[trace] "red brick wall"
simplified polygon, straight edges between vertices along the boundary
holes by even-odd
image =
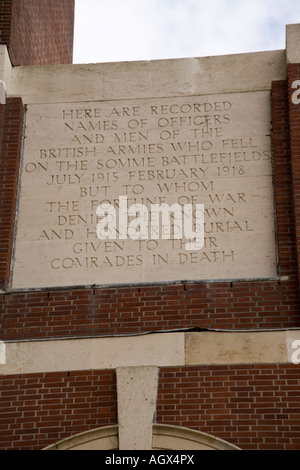
[[[3,134],[4,130],[5,112],[5,106],[4,104],[0,104],[0,149],[2,149]]]
[[[0,0],[0,44],[6,44],[8,45],[10,41],[11,22],[12,6],[12,0]]]
[[[300,392],[299,388],[300,372],[299,366],[289,365],[245,365],[241,366],[212,366],[168,368],[160,370],[157,409],[157,423],[188,427],[223,439],[245,450],[291,450],[300,448]]]
[[[13,240],[18,187],[20,161],[24,112],[22,100],[19,98],[8,98],[5,106],[0,104],[0,121],[3,125],[0,128],[0,192],[1,196],[0,201],[0,221],[1,225],[0,236],[0,288],[8,284],[9,280],[10,268]]]
[[[0,328],[2,340],[12,340],[77,336],[115,335],[198,327],[205,328],[233,329],[270,328],[286,328],[299,326],[299,303],[297,286],[290,281],[280,284],[273,282],[255,282],[208,284],[183,285],[166,287],[162,286],[127,288],[98,289],[94,291],[90,289],[62,291],[17,293],[3,295],[0,307]]]
[[[74,0],[0,0],[0,43],[7,44],[13,65],[34,65],[61,64],[72,63],[73,49],[74,19]]]
[[[288,450],[300,448],[300,393],[299,389],[300,371],[299,366],[287,365],[244,365],[242,366],[209,366],[164,368],[160,369],[157,408],[157,423],[187,427],[216,436],[234,444],[245,450],[260,450],[273,449]],[[99,427],[117,424],[116,376],[114,371],[89,371],[85,372],[66,372],[0,377],[0,450],[16,449],[33,450],[41,449],[62,439]]]
[[[272,84],[272,110],[274,166],[275,197],[277,224],[277,244],[279,264],[282,274],[291,276],[296,280],[297,274],[297,252],[295,232],[294,203],[293,180],[293,175],[290,144],[290,137],[288,95],[288,81],[279,81]]]
[[[293,180],[294,202],[295,223],[296,229],[297,250],[299,270],[300,268],[300,105],[293,104],[292,99],[292,94],[295,90],[291,87],[295,80],[300,80],[300,64],[290,64],[288,67],[288,75],[289,107],[290,137],[291,141],[291,152],[292,168]]]
[[[0,377],[0,450],[37,450],[79,433],[105,426],[117,424],[116,389],[115,371],[90,371],[86,372],[69,372]]]

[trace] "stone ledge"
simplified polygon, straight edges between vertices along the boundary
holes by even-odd
[[[0,375],[29,374],[53,372],[116,369],[120,367],[142,367],[147,366],[166,367],[212,365],[257,364],[265,364],[292,363],[294,352],[293,343],[300,340],[300,329],[291,330],[252,332],[220,332],[216,331],[206,332],[180,332],[160,333],[137,336],[102,338],[70,339],[60,340],[11,342],[6,342],[6,365],[0,365]]]

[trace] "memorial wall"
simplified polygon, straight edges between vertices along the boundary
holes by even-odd
[[[25,118],[24,145],[21,169],[19,205],[13,265],[12,289],[161,282],[189,280],[208,280],[266,278],[276,276],[276,262],[272,165],[270,93],[265,91],[165,98],[41,104],[28,104]]]
[[[172,60],[95,64],[60,65],[48,52],[51,42],[27,44],[28,31],[0,44],[0,254],[0,421],[0,449],[28,450],[81,448],[103,450],[197,449],[298,450],[300,446],[299,427],[300,334],[299,330],[300,190],[300,25],[287,26],[286,50]],[[37,19],[41,12],[56,42],[60,2],[25,1],[7,0],[11,15],[21,32],[28,17]],[[63,31],[72,31],[73,23],[65,16]],[[19,16],[17,7],[23,5],[28,13]],[[75,2],[68,0],[70,16]],[[50,14],[56,2],[55,15]]]

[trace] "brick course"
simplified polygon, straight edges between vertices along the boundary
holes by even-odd
[[[272,282],[253,282],[209,284],[200,284],[127,288],[90,289],[62,291],[17,293],[2,295],[0,325],[2,340],[10,340],[69,337],[76,336],[100,336],[139,333],[187,328],[238,329],[265,328],[286,328],[299,326],[299,304],[297,284],[290,281],[281,283]]]

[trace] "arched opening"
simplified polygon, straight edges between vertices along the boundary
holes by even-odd
[[[152,450],[240,450],[239,448],[227,442],[210,435],[190,429],[173,426],[155,424],[153,427]],[[111,426],[109,427],[101,428],[83,433],[61,441],[44,449],[45,450],[119,450],[118,426]]]

